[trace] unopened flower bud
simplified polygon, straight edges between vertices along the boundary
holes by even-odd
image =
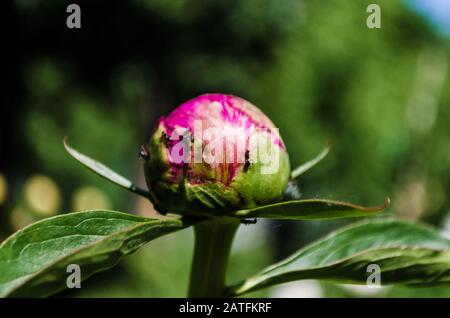
[[[166,117],[159,119],[149,143],[143,146],[141,152],[144,163],[146,180],[156,207],[162,212],[197,215],[219,214],[227,211],[254,207],[279,200],[288,183],[290,170],[289,159],[285,146],[277,129],[267,116],[251,103],[239,97],[220,94],[205,94],[190,100],[182,104]]]

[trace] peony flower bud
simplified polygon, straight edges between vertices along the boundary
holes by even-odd
[[[227,211],[254,207],[280,200],[289,180],[290,169],[289,158],[284,144],[277,129],[267,116],[251,103],[237,96],[218,94],[205,94],[185,102],[167,116],[159,119],[149,143],[143,146],[141,152],[144,162],[146,180],[157,211],[196,215],[220,214]]]

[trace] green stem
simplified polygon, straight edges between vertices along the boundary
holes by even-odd
[[[228,260],[234,235],[239,225],[239,220],[230,218],[221,217],[198,223],[194,226],[195,240],[194,254],[191,271],[189,291],[189,297],[223,297],[225,294],[225,277]]]

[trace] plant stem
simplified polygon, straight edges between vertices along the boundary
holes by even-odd
[[[213,219],[198,223],[194,226],[195,240],[194,254],[192,264],[189,291],[189,297],[223,297],[225,294],[225,277],[227,265],[233,239],[236,231],[239,225],[239,220],[223,217]]]

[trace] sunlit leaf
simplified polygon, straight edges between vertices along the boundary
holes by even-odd
[[[335,282],[346,283],[366,284],[369,277],[373,270],[368,271],[368,266],[374,264],[380,268],[380,281],[382,285],[394,284],[417,285],[424,285],[450,283],[450,240],[444,237],[436,229],[415,223],[386,219],[355,224],[337,231],[305,247],[286,259],[269,267],[258,274],[230,288],[229,295],[234,296],[241,295],[251,291],[279,284],[304,279],[321,279]]]
[[[279,219],[302,220],[325,219],[370,216],[380,212],[390,206],[390,199],[387,197],[383,205],[372,207],[366,207],[346,202],[321,199],[294,200],[282,202],[250,209],[246,209],[232,212],[231,215],[243,218],[264,218]]]
[[[295,179],[305,172],[307,171],[316,165],[323,159],[324,159],[329,152],[330,149],[328,145],[327,147],[322,150],[316,157],[309,161],[294,169],[291,173],[291,179]]]
[[[75,159],[87,168],[111,182],[128,190],[132,192],[151,199],[151,196],[149,192],[143,189],[136,186],[129,180],[111,169],[103,164],[81,153],[67,144],[67,139],[64,139],[64,146],[67,152]]]
[[[79,212],[61,215],[35,223],[14,234],[0,245],[0,297],[6,297],[37,296],[42,297],[47,296],[66,288],[66,280],[69,275],[66,271],[69,264],[80,265],[82,281],[95,273],[109,268],[115,265],[122,256],[131,253],[149,241],[166,234],[180,230],[189,225],[180,220],[171,220],[149,219],[118,212],[98,210]]]

